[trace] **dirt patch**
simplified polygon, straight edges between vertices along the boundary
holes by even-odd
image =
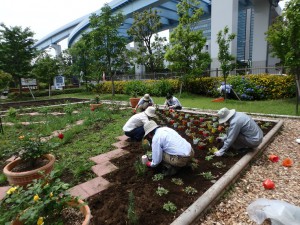
[[[154,175],[161,172],[161,168],[147,168],[146,173],[140,177],[135,170],[135,164],[145,152],[140,143],[131,142],[129,146],[123,148],[131,153],[111,161],[120,168],[104,177],[114,184],[111,188],[92,197],[88,201],[93,216],[92,220],[92,224],[117,224],[121,225],[130,224],[128,217],[129,199],[129,194],[131,191],[134,195],[135,214],[139,217],[138,224],[160,224],[162,225],[169,224],[176,218],[207,190],[240,159],[244,155],[239,155],[231,149],[230,154],[222,157],[214,157],[210,160],[205,160],[209,148],[217,145],[216,142],[207,144],[203,150],[198,150],[194,144],[195,157],[198,167],[193,169],[190,167],[182,168],[176,176],[166,177],[158,181],[153,181]],[[173,202],[177,209],[173,212],[169,212],[162,208],[168,202]],[[264,136],[275,124],[274,123],[263,126],[265,122],[258,121],[263,127]],[[157,193],[158,187],[162,187],[168,191],[167,195],[159,196]],[[183,131],[178,131],[182,136],[192,143],[192,138]],[[172,178],[179,178],[183,181],[183,185],[178,185],[172,182]],[[191,188],[198,192],[194,194],[189,194],[187,190],[191,190]],[[166,125],[172,127],[169,120]],[[206,177],[202,173],[211,174]],[[164,122],[167,118],[160,118]]]
[[[12,107],[13,108],[19,109],[21,108],[37,106],[44,106],[53,105],[64,104],[68,102],[70,103],[74,103],[78,102],[87,101],[87,99],[69,98],[64,98],[62,99],[55,99],[32,101],[14,102],[1,103],[0,106],[0,111],[5,111]]]

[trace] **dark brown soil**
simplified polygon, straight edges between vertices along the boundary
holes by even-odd
[[[152,169],[147,168],[146,174],[142,176],[138,176],[134,165],[137,160],[140,160],[140,157],[146,153],[142,147],[141,143],[131,142],[129,146],[123,148],[131,153],[111,161],[120,168],[104,177],[115,184],[110,189],[100,193],[87,200],[93,216],[92,220],[92,224],[96,225],[101,224],[120,225],[131,224],[128,218],[129,198],[129,193],[133,192],[135,198],[134,202],[135,208],[135,212],[139,219],[138,224],[148,225],[149,224],[163,225],[170,224],[176,218],[207,190],[243,156],[234,154],[231,156],[215,157],[209,161],[205,160],[209,148],[217,145],[216,143],[208,144],[204,150],[198,150],[194,144],[195,154],[195,158],[197,161],[198,167],[194,169],[187,167],[180,170],[179,173],[171,177],[166,177],[162,180],[154,181],[152,179],[154,175],[161,172],[161,168]],[[163,205],[169,201],[176,205],[177,209],[175,213],[171,213],[163,209]],[[167,195],[159,196],[156,192],[158,187],[163,187],[169,191]],[[204,172],[211,172],[215,178],[211,181],[206,179],[200,174]],[[197,193],[193,195],[185,193],[184,189],[189,186],[196,189]],[[181,178],[184,184],[180,186],[173,183],[171,178]],[[220,162],[227,166],[223,168],[218,168],[212,164]],[[263,128],[264,135],[275,125],[273,124],[267,128]],[[191,142],[191,138],[186,136],[185,133],[180,131],[179,133],[185,138]]]
[[[62,99],[56,99],[42,100],[34,101],[36,100],[29,101],[15,102],[11,102],[1,103],[0,106],[0,111],[4,111],[9,109],[10,107],[18,109],[21,108],[37,106],[43,106],[52,105],[63,104],[67,102],[69,102],[73,103],[78,102],[87,101],[87,99],[69,98],[64,98]]]

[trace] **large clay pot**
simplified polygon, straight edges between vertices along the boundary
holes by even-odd
[[[90,108],[92,109],[96,109],[101,107],[102,105],[102,103],[97,103],[99,104],[90,104]]]
[[[132,108],[135,108],[138,103],[140,99],[141,98],[130,98],[130,103]]]
[[[76,207],[80,205],[81,205],[79,209],[84,216],[84,222],[83,220],[82,225],[89,225],[90,223],[91,216],[91,212],[89,206],[85,204],[84,203],[83,201],[79,199],[77,202],[73,201],[68,203],[68,205],[72,207]],[[12,220],[11,225],[24,225],[24,222],[17,219],[13,221]]]
[[[79,205],[81,205],[79,209],[80,209],[80,211],[84,214],[85,218],[83,222],[82,221],[82,225],[89,225],[91,217],[91,212],[89,207],[86,203],[85,206],[83,201],[79,199],[77,202],[73,202],[67,203],[71,206],[75,207]]]
[[[55,157],[51,154],[47,154],[43,156],[49,160],[47,164],[37,169],[29,171],[21,172],[12,172],[13,168],[22,163],[22,159],[17,159],[11,162],[7,165],[4,167],[3,172],[5,174],[10,185],[26,186],[28,184],[32,182],[32,180],[41,178],[43,176],[38,172],[42,170],[45,174],[49,174],[53,169],[53,166],[55,161]]]

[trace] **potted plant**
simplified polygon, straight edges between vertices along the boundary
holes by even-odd
[[[41,136],[28,133],[28,134],[20,136],[14,144],[14,148],[8,151],[9,156],[14,156],[15,160],[11,162],[4,167],[3,172],[5,174],[10,185],[14,185],[25,186],[30,183],[35,179],[41,178],[39,171],[43,171],[45,174],[49,174],[52,171],[55,160],[55,157],[50,153],[55,144],[42,140]]]
[[[131,94],[132,97],[130,99],[130,103],[132,108],[135,108],[138,103],[140,99],[141,98],[138,98],[136,90],[135,92],[134,90]]]
[[[98,95],[97,94],[90,105],[91,110],[93,111],[94,109],[101,108],[99,107],[103,104],[100,102],[100,96]]]
[[[72,196],[68,191],[69,185],[56,178],[53,172],[47,175],[41,173],[42,177],[41,179],[35,180],[25,188],[18,186],[13,186],[7,191],[6,195],[0,202],[0,224],[36,224],[40,225],[45,224],[66,224],[67,219],[65,215],[72,213],[72,219],[77,217],[82,218],[81,224],[88,225],[91,217],[90,209],[84,202],[77,197]],[[76,210],[72,210],[73,207]]]

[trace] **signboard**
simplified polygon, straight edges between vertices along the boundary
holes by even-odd
[[[60,76],[56,76],[54,79],[54,83],[55,89],[60,89],[61,91],[64,85],[65,87],[65,78],[63,76],[59,75]]]
[[[24,86],[37,86],[37,82],[36,79],[28,78],[21,78],[21,85]]]

